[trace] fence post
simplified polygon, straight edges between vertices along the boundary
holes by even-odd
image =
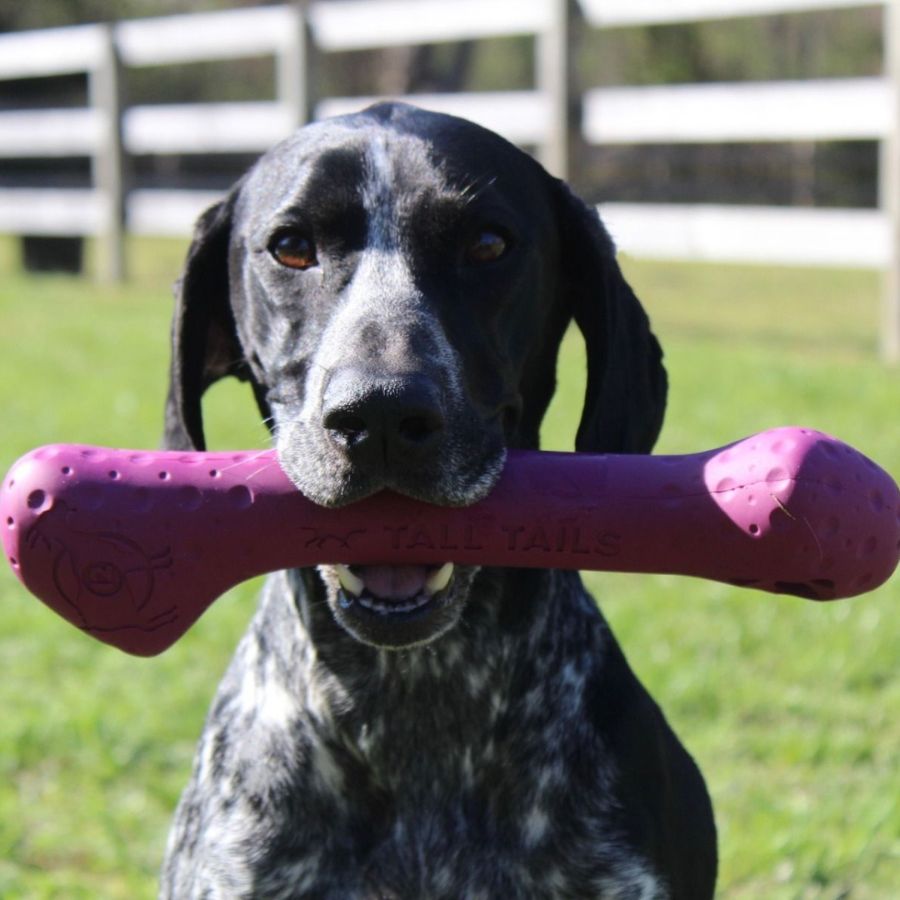
[[[889,247],[889,263],[884,282],[883,311],[881,327],[880,344],[882,356],[889,363],[897,364],[900,360],[900,11],[897,0],[888,0],[884,9],[884,39],[885,73],[891,87],[892,103],[889,134],[882,143],[880,160],[881,204],[888,221]]]
[[[315,111],[314,72],[315,51],[309,25],[308,0],[297,0],[290,8],[293,20],[291,29],[284,44],[279,50],[276,57],[276,94],[279,101],[289,112],[294,128],[298,128],[312,119]]]
[[[124,157],[122,141],[122,108],[120,64],[112,26],[106,25],[103,30],[103,48],[101,57],[89,73],[88,85],[89,103],[98,114],[102,124],[100,142],[92,160],[93,180],[95,189],[100,196],[101,212],[101,229],[99,237],[98,277],[106,281],[121,281],[125,276],[124,216],[125,212]]]
[[[538,158],[545,167],[558,178],[569,179],[571,162],[570,133],[572,126],[571,105],[572,101],[569,44],[571,27],[570,0],[546,0],[549,12],[549,20],[544,31],[536,36],[536,86],[549,104],[548,136],[538,150]]]

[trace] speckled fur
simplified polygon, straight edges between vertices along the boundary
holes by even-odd
[[[160,895],[165,900],[268,898],[337,900],[513,900],[517,898],[604,898],[608,900],[702,900],[712,897],[716,865],[712,813],[701,775],[633,674],[600,613],[575,572],[458,569],[453,584],[453,615],[419,644],[391,650],[358,639],[341,624],[333,569],[281,572],[268,577],[259,608],[216,694],[169,840]],[[169,447],[202,447],[199,399],[205,385],[229,372],[251,380],[262,412],[275,420],[283,465],[328,504],[383,485],[442,502],[473,499],[493,484],[504,446],[536,446],[539,421],[552,390],[556,345],[573,310],[548,314],[568,290],[585,293],[596,277],[605,307],[573,306],[592,360],[579,448],[648,452],[661,423],[664,383],[658,350],[636,300],[620,276],[603,229],[523,154],[473,125],[401,107],[379,107],[354,119],[316,127],[262,162],[234,196],[202,220],[181,289],[167,427]],[[342,350],[361,327],[368,295],[404,338],[419,329],[440,352],[416,356],[401,340],[406,368],[422,368],[448,391],[448,439],[420,464],[373,483],[316,434],[318,379],[345,363]],[[370,205],[368,243],[340,287],[340,310],[318,320],[298,299],[306,289],[279,276],[264,294],[246,261],[265,216],[240,191],[294,192],[299,178],[284,160],[316,158],[317,143],[346,133],[370,160],[361,202]],[[489,201],[517,211],[523,236],[540,221],[543,237],[506,272],[513,341],[493,322],[497,334],[474,334],[477,318],[499,292],[497,276],[474,302],[460,340],[451,316],[425,289],[414,240],[403,236],[407,202],[397,195],[400,183],[446,183],[446,167],[473,170],[460,206],[475,209],[470,184],[490,182]],[[497,397],[509,397],[500,444],[498,417],[479,420],[488,381]],[[230,301],[220,299],[228,271]],[[552,225],[551,205],[565,221]],[[496,179],[480,170],[495,165]],[[514,278],[517,265],[533,267]]]
[[[490,572],[482,572],[458,628],[432,645],[402,652],[347,645],[306,577],[286,572],[269,580],[262,605],[216,695],[191,786],[182,801],[167,874],[172,897],[463,898],[668,898],[666,883],[629,839],[616,791],[617,769],[589,705],[602,686],[604,661],[615,648],[609,631],[575,574],[554,572],[508,581]],[[502,627],[505,605],[527,606],[533,615],[528,629]]]

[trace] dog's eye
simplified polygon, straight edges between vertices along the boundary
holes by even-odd
[[[269,246],[269,252],[278,263],[286,267],[301,270],[305,270],[317,265],[318,261],[314,243],[302,233],[290,231],[277,234]]]
[[[493,262],[504,256],[509,247],[509,241],[503,234],[496,230],[490,229],[482,229],[475,234],[469,242],[466,248],[466,258],[468,262],[475,264],[481,264]]]

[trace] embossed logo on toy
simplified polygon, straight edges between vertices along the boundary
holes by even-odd
[[[115,563],[104,561],[95,561],[87,564],[82,571],[81,583],[94,595],[100,597],[112,597],[120,591],[125,583],[125,576]]]
[[[540,522],[530,525],[501,526],[506,538],[508,550],[529,553],[539,552],[547,555],[568,554],[591,555],[611,558],[620,555],[622,535],[611,531],[604,531],[585,524],[575,517],[546,522]]]
[[[121,529],[89,530],[78,528],[73,521],[78,513],[61,502],[37,520],[27,535],[27,546],[34,554],[43,550],[51,556],[49,568],[55,590],[62,604],[67,604],[76,616],[66,616],[84,630],[91,632],[112,632],[130,629],[153,631],[171,624],[179,617],[174,605],[160,607],[156,594],[158,572],[173,569],[173,558],[169,547],[148,552],[138,542],[122,533]]]
[[[550,557],[563,554],[576,554],[615,557],[621,552],[621,535],[615,532],[597,529],[578,517],[555,519],[527,524],[506,524],[489,515],[458,525],[415,522],[403,525],[384,525],[384,530],[394,551],[432,550],[449,552],[458,551],[481,551],[492,545],[504,547],[507,551],[545,554]]]
[[[489,517],[483,517],[475,522],[467,522],[460,527],[455,528],[451,525],[444,523],[433,525],[417,522],[405,525],[385,525],[384,530],[390,541],[390,545],[393,550],[439,550],[443,551],[466,550],[475,551],[484,549],[485,543],[483,532],[485,525],[491,521]]]
[[[302,526],[301,530],[310,534],[305,543],[305,547],[323,551],[331,549],[351,549],[353,543],[356,538],[367,533],[367,529],[356,529],[345,531],[326,531],[320,528],[309,526]]]

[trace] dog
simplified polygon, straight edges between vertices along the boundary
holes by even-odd
[[[166,848],[162,898],[405,898],[644,898],[712,898],[717,867],[714,816],[701,774],[635,676],[576,572],[453,567],[435,550],[434,566],[322,566],[273,574],[215,697]],[[331,508],[386,489],[439,505],[468,505],[485,496],[499,478],[508,448],[538,448],[540,423],[553,393],[558,346],[573,318],[586,339],[587,387],[575,448],[585,452],[648,453],[661,429],[667,386],[660,349],[639,302],[620,273],[611,241],[593,210],[525,153],[488,130],[456,118],[400,104],[381,104],[352,115],[308,125],[264,155],[223,200],[200,217],[178,289],[165,432],[169,449],[204,449],[201,395],[217,379],[231,375],[248,381],[286,473],[306,497]]]

